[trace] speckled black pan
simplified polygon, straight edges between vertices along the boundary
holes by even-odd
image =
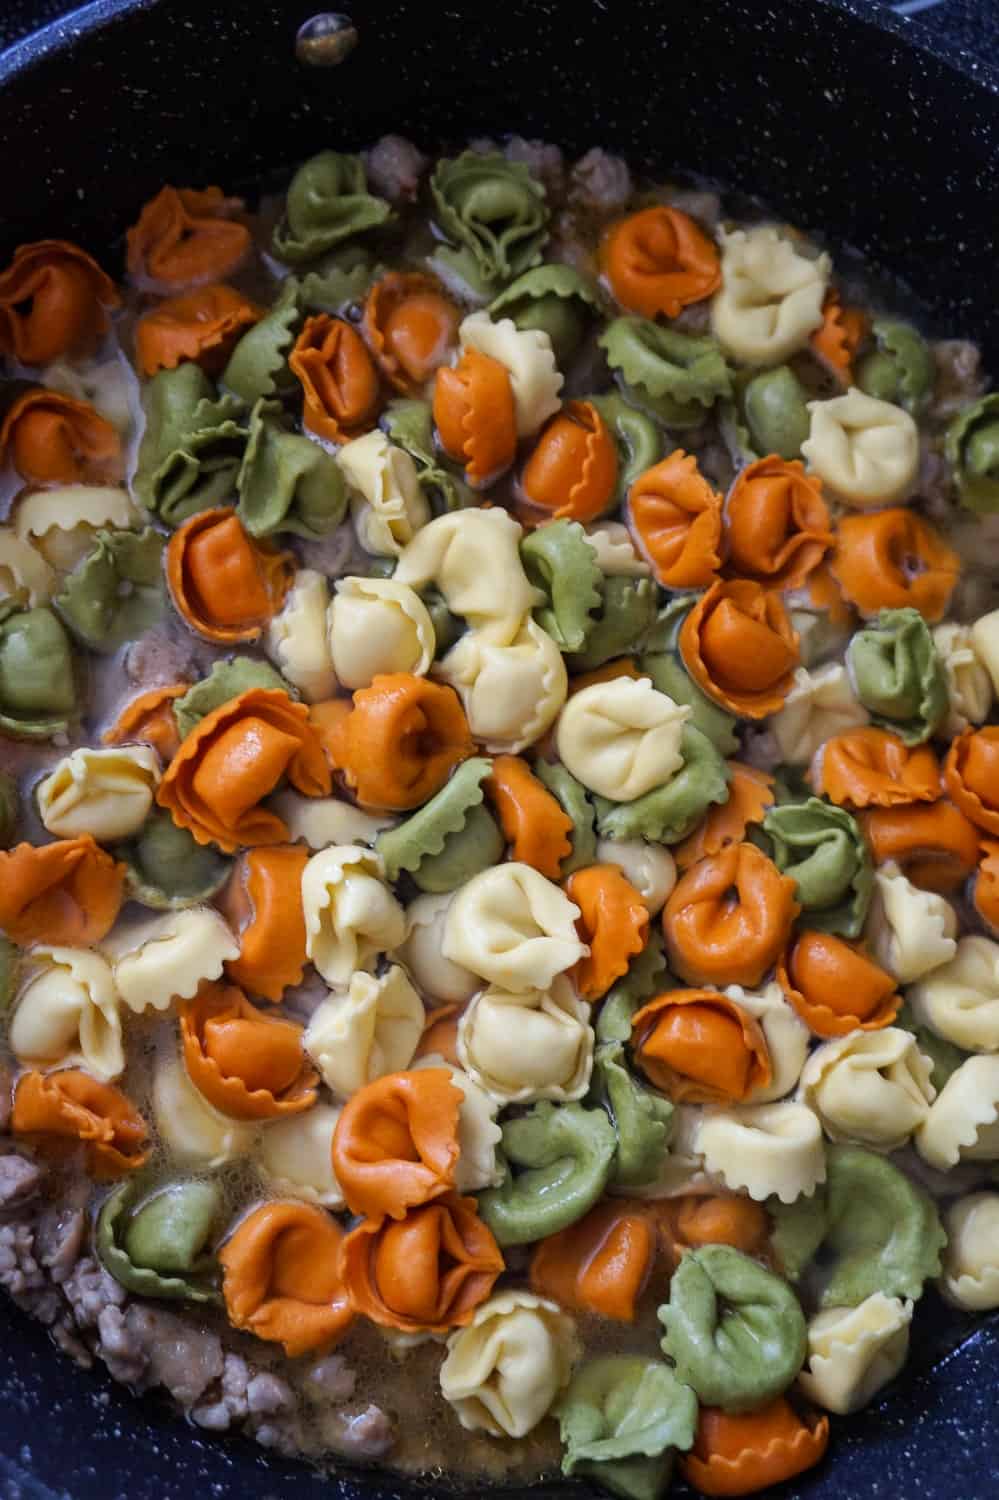
[[[601,143],[664,175],[682,167],[747,187],[840,251],[849,246],[918,292],[931,325],[981,341],[992,369],[999,367],[999,320],[995,242],[999,228],[999,74],[956,51],[925,51],[910,29],[853,0],[460,0],[357,0],[351,9],[362,41],[347,63],[329,71],[304,69],[293,61],[294,32],[315,7],[298,0],[98,0],[0,56],[1,252],[46,233],[70,234],[113,262],[122,227],[163,180],[246,184],[329,143],[352,149],[393,128],[428,144],[486,133],[539,134],[577,152]],[[98,1373],[82,1373],[51,1347],[44,1330],[0,1302],[0,1500],[378,1500],[452,1492],[368,1475],[329,1480],[293,1464],[267,1460],[250,1444],[208,1442],[148,1401],[137,1402]],[[829,1461],[802,1481],[768,1493],[794,1500],[995,1500],[999,1495],[999,1320],[973,1326],[929,1299],[916,1321],[910,1363],[885,1400],[852,1419],[836,1420]],[[585,1495],[567,1485],[531,1493]]]

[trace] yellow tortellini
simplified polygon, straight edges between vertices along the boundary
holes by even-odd
[[[149,1009],[166,1010],[175,999],[192,999],[204,980],[216,980],[222,975],[225,962],[238,958],[241,946],[217,911],[204,905],[170,912],[115,929],[101,945],[113,965],[115,984],[125,1005],[137,1014]]]
[[[817,1114],[829,1139],[857,1143],[885,1152],[899,1148],[926,1119],[935,1094],[931,1078],[931,1062],[919,1050],[915,1036],[899,1027],[888,1027],[873,1031],[856,1031],[822,1044],[811,1054],[801,1074],[800,1097]]]
[[[518,635],[529,612],[544,600],[542,593],[531,585],[521,563],[519,545],[524,530],[506,510],[499,506],[486,509],[471,509],[444,515],[430,522],[405,549],[393,575],[394,581],[418,589],[434,583],[452,613],[464,618],[480,639],[506,646]]]
[[[978,658],[989,674],[994,692],[999,695],[999,608],[980,617],[971,628],[971,640]]]
[[[556,739],[559,756],[571,773],[587,788],[616,802],[629,802],[669,782],[683,764],[681,745],[684,724],[692,711],[655,689],[650,680],[623,677],[584,688],[570,698],[558,721]]]
[[[481,979],[466,968],[444,956],[442,946],[447,914],[454,896],[447,894],[422,894],[410,903],[405,912],[407,929],[406,939],[393,955],[404,964],[420,991],[432,1001],[447,1003],[464,1003],[483,985]]]
[[[0,601],[22,591],[26,593],[28,605],[33,608],[49,600],[56,589],[56,574],[53,568],[28,540],[18,536],[12,527],[0,525]]]
[[[876,870],[873,897],[866,935],[877,961],[902,984],[908,984],[932,972],[952,960],[957,950],[958,919],[953,907],[942,895],[916,888],[892,861]]]
[[[327,612],[329,605],[329,592],[326,579],[313,569],[299,569],[281,610],[270,623],[266,636],[266,652],[284,678],[298,688],[306,702],[315,703],[333,696],[337,685],[327,628]]]
[[[523,438],[536,433],[548,419],[560,409],[559,393],[565,380],[558,370],[549,334],[537,329],[519,329],[509,317],[494,322],[487,311],[479,311],[466,316],[459,328],[459,339],[463,349],[472,348],[496,360],[508,370],[513,393],[518,437]]]
[[[779,1102],[706,1111],[694,1135],[695,1150],[702,1156],[705,1170],[733,1191],[745,1190],[757,1202],[776,1195],[784,1204],[809,1195],[825,1180],[826,1168],[821,1125],[815,1113],[800,1102]]]
[[[971,726],[983,723],[991,707],[993,696],[992,680],[988,670],[979,658],[970,627],[956,622],[947,622],[936,627],[932,633],[937,655],[943,666],[947,684],[949,706],[947,715],[940,732],[952,738]]]
[[[312,850],[322,850],[332,845],[365,844],[373,846],[379,832],[394,825],[395,819],[390,815],[369,813],[344,800],[335,797],[323,798],[306,797],[288,788],[283,790],[271,799],[270,805],[286,824],[291,842],[305,842]]]
[[[430,509],[412,458],[403,448],[391,443],[384,433],[376,429],[339,447],[336,458],[349,484],[352,517],[360,544],[369,554],[399,556],[414,536],[430,519]]]
[[[513,992],[549,990],[555,976],[570,968],[589,952],[579,940],[575,924],[581,913],[557,886],[526,864],[511,861],[481,872],[461,887],[449,906],[444,928],[443,955],[498,988]]]
[[[427,1054],[411,1065],[413,1070],[424,1068],[447,1068],[454,1082],[464,1096],[459,1108],[458,1131],[459,1158],[455,1170],[455,1189],[460,1193],[477,1192],[487,1187],[499,1185],[505,1173],[497,1156],[497,1148],[502,1138],[502,1130],[496,1120],[499,1104],[462,1069],[454,1066],[437,1054]]]
[[[89,363],[82,367],[64,360],[58,360],[40,370],[38,376],[40,384],[91,405],[114,426],[124,438],[129,434],[141,410],[139,383],[135,372],[122,352],[100,363]]]
[[[492,1097],[505,1104],[550,1099],[561,1101],[580,1099],[588,1089],[592,1065],[595,1035],[588,1023],[590,1006],[576,996],[567,978],[556,977],[550,990],[512,992],[490,987],[473,999],[461,1017],[458,1029],[458,1055],[463,1067]]]
[[[345,1099],[380,1076],[405,1069],[412,1060],[426,1021],[423,1004],[402,968],[395,964],[378,978],[362,971],[352,974],[346,993],[334,994],[320,1004],[310,1020],[303,1038],[303,1046],[318,1068],[325,1084],[337,1095]]]
[[[595,551],[597,563],[605,577],[628,576],[637,577],[648,576],[651,571],[650,565],[636,550],[629,529],[622,522],[606,521],[585,527],[587,540]]]
[[[180,1058],[166,1055],[159,1060],[154,1075],[152,1093],[153,1112],[158,1132],[164,1145],[178,1164],[191,1167],[215,1168],[245,1158],[251,1150],[255,1135],[255,1127],[249,1123],[225,1116],[213,1108],[190,1080]]]
[[[506,645],[495,644],[478,631],[468,631],[435,668],[435,675],[454,688],[461,699],[472,734],[490,753],[516,753],[530,745],[549,729],[566,700],[568,680],[564,659],[553,639],[529,617],[518,634]]]
[[[725,350],[737,359],[752,365],[777,365],[806,344],[809,335],[822,324],[822,307],[831,270],[829,255],[804,256],[776,225],[760,225],[749,229],[720,234],[722,285],[712,301],[711,316],[714,335]]]
[[[332,1137],[341,1112],[339,1108],[320,1102],[306,1111],[268,1123],[262,1133],[257,1154],[258,1173],[272,1192],[279,1196],[297,1198],[337,1211],[346,1208],[345,1200],[332,1168],[331,1149]]]
[[[930,1165],[945,1172],[962,1160],[999,1160],[999,1056],[974,1056],[968,1058],[956,1069],[940,1092],[915,1136],[917,1150]]]
[[[30,950],[26,981],[18,994],[9,1032],[9,1045],[20,1062],[30,1066],[79,1065],[104,1082],[121,1075],[125,1067],[118,997],[110,964],[99,954],[90,950],[40,945]]]
[[[542,1420],[568,1382],[580,1350],[573,1320],[554,1303],[525,1291],[509,1290],[494,1295],[476,1309],[468,1325],[448,1338],[446,1357],[440,1369],[440,1387],[445,1399],[452,1405],[463,1428],[483,1431],[495,1436],[523,1437]]]
[[[840,663],[831,663],[812,671],[800,666],[795,670],[792,686],[783,706],[770,721],[783,761],[789,764],[808,764],[823,745],[833,736],[867,724],[870,716],[854,695],[847,673]]]
[[[808,1054],[810,1035],[808,1028],[785,998],[781,986],[774,981],[758,992],[747,991],[738,986],[728,986],[724,993],[758,1022],[764,1034],[770,1059],[772,1076],[769,1084],[758,1086],[750,1095],[746,1103],[757,1104],[772,1102],[788,1095],[798,1082]]]
[[[372,969],[379,954],[396,948],[405,937],[405,916],[401,905],[385,883],[383,865],[376,853],[359,845],[330,846],[311,857],[302,874],[302,894],[306,928],[306,952],[322,976],[332,986],[346,986],[356,970]]]
[[[800,451],[810,466],[845,504],[861,509],[889,504],[903,498],[913,486],[919,467],[919,433],[915,421],[903,408],[870,396],[853,387],[845,395],[809,403],[810,432]]]
[[[651,916],[655,916],[663,907],[678,880],[675,861],[669,849],[661,845],[650,843],[642,839],[626,840],[600,839],[596,845],[596,862],[616,865],[630,882]]]
[[[914,1303],[877,1291],[855,1307],[832,1307],[815,1314],[808,1323],[808,1357],[797,1381],[805,1396],[818,1406],[842,1415],[861,1409],[899,1373],[907,1358]]]
[[[35,547],[52,567],[61,571],[70,571],[91,550],[95,531],[101,528],[132,530],[140,524],[140,514],[125,489],[101,486],[70,485],[36,491],[21,500],[14,511],[13,520],[17,536]]]
[[[983,1191],[960,1198],[949,1206],[943,1218],[948,1240],[944,1256],[940,1289],[949,1301],[966,1310],[981,1311],[999,1307],[999,1192]]]
[[[161,775],[159,757],[151,747],[134,745],[102,749],[83,747],[76,749],[58,763],[52,772],[39,783],[36,793],[39,815],[47,831],[59,838],[70,838],[89,833],[99,842],[111,842],[128,837],[138,831],[149,814]]]
[[[908,997],[917,1018],[938,1035],[967,1051],[987,1053],[999,1052],[999,944],[984,936],[965,936],[958,941],[955,955],[946,963],[935,969],[909,990]]]
[[[368,687],[376,675],[401,672],[422,676],[426,674],[434,658],[436,643],[434,628],[427,608],[414,589],[393,579],[346,577],[338,581],[329,612],[329,638],[333,665],[340,683],[352,690]]]

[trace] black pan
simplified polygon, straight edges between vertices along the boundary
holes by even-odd
[[[508,0],[495,7],[480,0],[353,0],[361,43],[345,64],[329,71],[309,70],[294,62],[294,33],[313,8],[302,0],[97,0],[0,57],[1,253],[45,233],[77,237],[114,269],[122,228],[163,181],[243,187],[328,145],[354,150],[390,128],[430,145],[513,131],[557,141],[572,153],[602,143],[663,176],[684,168],[757,193],[788,219],[823,233],[836,253],[856,252],[921,295],[910,299],[932,329],[978,339],[993,370],[999,367],[999,301],[995,294],[995,239],[999,217],[999,74],[956,53],[942,57],[926,49],[906,27],[857,0]],[[390,1477],[323,1478],[300,1466],[266,1458],[248,1444],[208,1442],[147,1400],[139,1403],[98,1373],[80,1373],[5,1299],[0,1302],[0,1500],[383,1500],[429,1492]],[[973,1324],[941,1309],[930,1294],[917,1319],[910,1365],[882,1402],[837,1427],[825,1467],[782,1489],[783,1500],[996,1500],[999,1490],[999,1319]]]

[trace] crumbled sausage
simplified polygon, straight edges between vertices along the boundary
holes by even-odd
[[[632,194],[632,179],[627,163],[621,158],[596,147],[592,149],[576,162],[572,170],[570,180],[570,198],[584,207],[604,211],[621,209]]]
[[[944,340],[933,344],[933,353],[937,369],[935,389],[927,414],[940,421],[947,421],[962,408],[980,397],[985,389],[985,380],[981,367],[981,352],[976,344],[963,340]]]
[[[308,1372],[306,1379],[309,1385],[325,1400],[335,1403],[347,1401],[353,1396],[356,1385],[356,1373],[347,1363],[343,1356],[334,1354],[320,1361]]]
[[[374,192],[394,203],[415,201],[419,191],[420,180],[428,165],[428,158],[411,142],[399,135],[387,134],[379,139],[371,149],[363,154],[369,183]]]
[[[523,163],[544,186],[550,197],[557,197],[563,192],[565,184],[565,170],[563,154],[558,146],[538,140],[529,140],[519,136],[512,136],[504,148],[504,153],[508,160]]]
[[[6,1211],[19,1209],[34,1197],[45,1175],[44,1167],[17,1154],[0,1156],[0,1210]]]
[[[126,1301],[126,1292],[93,1257],[86,1256],[79,1259],[64,1282],[62,1290],[69,1303],[78,1327],[85,1330],[97,1327],[101,1313],[108,1307],[122,1308]]]
[[[62,1285],[67,1280],[78,1260],[82,1249],[85,1226],[85,1216],[82,1209],[63,1202],[54,1204],[44,1210],[39,1218],[36,1235],[36,1245],[39,1259],[56,1285]]]
[[[14,1299],[20,1302],[30,1293],[45,1286],[45,1276],[34,1254],[34,1233],[30,1224],[20,1222],[0,1226],[0,1283]]]
[[[343,1414],[339,1438],[339,1446],[344,1453],[359,1459],[375,1459],[383,1456],[393,1447],[395,1436],[391,1420],[383,1410],[372,1404],[354,1414]]]

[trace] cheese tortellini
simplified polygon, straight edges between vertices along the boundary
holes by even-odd
[[[78,748],[58,763],[52,772],[39,783],[36,794],[40,818],[47,831],[60,838],[70,838],[89,833],[100,842],[110,842],[126,838],[138,831],[152,808],[154,795],[160,780],[160,761],[155,751],[147,746],[132,745],[105,749]]]
[[[953,957],[912,986],[908,995],[916,1017],[938,1035],[969,1052],[999,1053],[999,943],[983,936],[968,936],[960,939]]]
[[[966,625],[955,622],[946,622],[936,627],[932,633],[937,655],[943,666],[948,692],[948,714],[941,728],[942,735],[953,737],[969,727],[984,722],[992,705],[993,695],[992,679],[987,668],[979,658],[971,629]]]
[[[488,509],[471,509],[438,517],[427,525],[402,553],[392,579],[417,590],[434,583],[452,613],[464,618],[481,640],[505,646],[516,637],[529,613],[545,596],[530,584],[521,562],[519,546],[524,530],[502,506]]]
[[[979,1311],[999,1307],[999,1192],[980,1192],[960,1198],[950,1205],[943,1218],[948,1237],[940,1285],[945,1298],[965,1310]]]
[[[887,863],[875,872],[874,893],[867,928],[867,937],[877,961],[902,984],[909,984],[950,962],[957,951],[958,920],[953,907],[942,895],[916,888],[894,863]]]
[[[302,1199],[335,1211],[345,1209],[345,1200],[332,1168],[331,1151],[332,1138],[341,1110],[322,1102],[302,1113],[291,1115],[268,1124],[262,1134],[257,1155],[257,1169],[266,1184],[276,1195]]]
[[[930,1165],[942,1171],[949,1170],[962,1160],[999,1160],[999,1056],[973,1056],[965,1060],[950,1077],[940,1092],[915,1136],[918,1152]]]
[[[405,937],[405,917],[403,908],[384,882],[382,861],[375,853],[357,844],[325,848],[310,859],[302,874],[302,899],[305,918],[307,954],[327,983],[334,986],[346,986],[356,970],[370,970],[379,954],[396,948]]]
[[[616,802],[629,802],[669,782],[683,764],[681,746],[684,723],[692,716],[690,706],[680,705],[653,687],[649,679],[620,678],[590,686],[572,695],[560,717],[555,735],[559,756],[571,773],[587,788]]]
[[[538,739],[550,727],[565,702],[568,690],[568,679],[564,659],[553,639],[530,617],[517,635],[506,645],[495,644],[478,631],[468,631],[436,666],[434,674],[454,688],[461,699],[472,734],[491,753],[516,753]]]
[[[913,485],[919,466],[919,431],[912,417],[903,408],[867,395],[853,387],[844,395],[827,400],[809,402],[810,433],[801,450],[809,465],[845,504],[861,509],[889,504],[904,497]]]
[[[125,1005],[137,1014],[149,1009],[166,1010],[174,999],[192,999],[203,981],[221,977],[225,962],[239,957],[240,945],[225,921],[212,907],[196,906],[166,913],[114,930],[101,946],[113,965],[115,983]]]
[[[576,997],[567,979],[558,977],[549,991],[508,992],[490,987],[472,1000],[461,1019],[458,1030],[458,1056],[464,1068],[491,1096],[504,1103],[520,1103],[542,1099],[565,1101],[582,1098],[589,1086],[595,1037],[588,1023],[589,1005]]]
[[[555,976],[570,968],[589,952],[575,931],[579,910],[559,888],[527,864],[511,861],[481,872],[461,887],[449,906],[444,928],[443,955],[498,988],[513,992],[549,990]]]
[[[465,967],[452,961],[443,954],[442,945],[447,916],[453,897],[448,894],[424,894],[417,897],[406,909],[407,937],[394,954],[406,967],[419,990],[432,1001],[447,1003],[463,1003],[482,987],[481,979]]]
[[[118,998],[110,965],[100,954],[84,949],[40,945],[31,949],[27,979],[17,998],[9,1032],[10,1048],[21,1063],[31,1066],[79,1065],[104,1082],[121,1075],[125,1066]]]
[[[504,1170],[497,1155],[497,1148],[502,1139],[502,1130],[496,1119],[499,1104],[461,1068],[455,1067],[437,1054],[427,1054],[412,1064],[411,1071],[423,1068],[447,1068],[456,1087],[462,1091],[463,1099],[459,1107],[458,1132],[459,1157],[454,1174],[455,1190],[460,1193],[476,1192],[497,1185],[503,1180]]]
[[[676,884],[677,872],[675,861],[669,849],[661,845],[650,843],[642,839],[628,840],[600,839],[597,844],[596,862],[616,865],[626,877],[652,917],[661,910]]]
[[[363,972],[353,973],[346,993],[334,994],[320,1004],[310,1020],[302,1041],[305,1049],[315,1063],[327,1087],[344,1099],[383,1075],[405,1069],[412,1060],[426,1019],[422,1002],[400,966],[395,965],[379,978]]]
[[[820,748],[833,736],[867,724],[869,720],[868,712],[855,697],[845,669],[840,663],[831,663],[812,671],[800,666],[795,670],[791,689],[782,708],[772,717],[771,726],[783,761],[789,764],[809,764]]]
[[[598,566],[605,577],[645,577],[651,573],[651,566],[637,551],[628,528],[622,522],[607,521],[586,527],[586,539],[594,550]]]
[[[62,571],[71,571],[92,548],[95,532],[101,528],[129,530],[140,526],[140,514],[127,492],[120,488],[75,484],[36,491],[20,500],[13,513],[14,528],[18,537],[32,545],[53,568]]]
[[[819,1406],[842,1415],[861,1409],[899,1373],[907,1357],[914,1303],[878,1291],[855,1307],[831,1307],[818,1312],[808,1323],[808,1357],[797,1381],[805,1396]]]
[[[414,589],[393,579],[347,577],[338,581],[329,612],[329,638],[333,664],[339,681],[351,690],[367,687],[377,675],[402,672],[420,676],[425,675],[433,661],[436,645],[434,628],[427,608]]]
[[[887,1027],[872,1031],[855,1031],[820,1045],[810,1056],[801,1074],[800,1097],[817,1114],[829,1139],[863,1144],[875,1150],[890,1151],[898,1149],[925,1120],[936,1092],[931,1080],[931,1062],[919,1050],[915,1037],[901,1028]]]
[[[56,589],[56,574],[54,569],[28,541],[18,535],[12,527],[0,525],[0,600],[22,591],[26,593],[28,606],[33,608],[48,601]]]
[[[972,643],[978,659],[982,663],[989,674],[994,692],[999,695],[999,608],[980,617],[971,628],[970,634]]]
[[[440,1371],[440,1387],[445,1399],[453,1406],[462,1426],[469,1430],[482,1430],[494,1436],[524,1437],[545,1417],[561,1390],[568,1384],[579,1349],[574,1323],[556,1304],[525,1291],[510,1290],[497,1293],[477,1308],[467,1326],[449,1337],[446,1357]]]
[[[191,1167],[215,1168],[243,1158],[250,1152],[256,1129],[249,1123],[223,1115],[212,1107],[190,1080],[180,1059],[172,1056],[160,1059],[154,1074],[152,1094],[153,1113],[158,1132],[165,1146],[178,1164]]]
[[[337,682],[327,629],[327,612],[329,605],[329,592],[326,579],[312,569],[299,569],[282,608],[269,625],[266,636],[266,651],[285,679],[298,688],[306,702],[313,703],[330,698],[335,692]]]
[[[781,986],[774,981],[759,992],[749,992],[738,986],[728,986],[724,993],[759,1023],[767,1044],[772,1076],[769,1084],[759,1086],[749,1095],[748,1104],[761,1104],[778,1100],[789,1094],[798,1082],[808,1054],[810,1035],[808,1028],[785,998]]]
[[[722,1181],[731,1191],[745,1190],[757,1202],[774,1195],[787,1204],[802,1196],[809,1196],[825,1178],[826,1168],[821,1126],[814,1112],[799,1102],[779,1102],[706,1112],[694,1135],[694,1143],[708,1173]]]
[[[396,820],[390,815],[370,813],[336,797],[314,798],[301,795],[289,787],[274,795],[269,804],[286,825],[292,842],[304,842],[315,852],[333,845],[366,844],[372,847],[380,832],[394,825]]]
[[[353,520],[361,546],[370,554],[399,556],[418,531],[430,521],[431,513],[413,458],[406,450],[390,442],[384,433],[376,429],[339,447],[336,458],[348,482]]]
[[[513,394],[518,438],[525,438],[538,431],[548,419],[560,409],[559,393],[565,380],[557,368],[550,335],[538,329],[518,329],[512,319],[504,318],[494,322],[487,311],[478,311],[467,316],[459,327],[459,339],[463,349],[471,348],[496,360],[507,369]]]
[[[822,324],[822,308],[831,270],[831,259],[824,253],[814,258],[803,255],[776,225],[760,225],[749,229],[720,234],[722,285],[712,301],[711,315],[713,332],[724,350],[739,360],[754,365],[777,365],[804,346],[810,334]]]

